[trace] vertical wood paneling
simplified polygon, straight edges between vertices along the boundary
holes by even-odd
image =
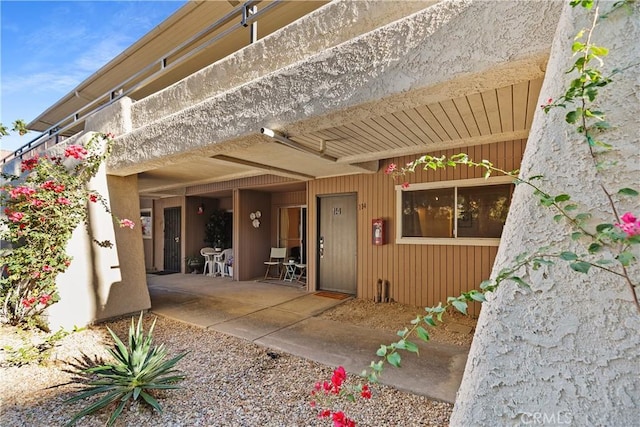
[[[315,263],[317,238],[315,226],[316,222],[316,196],[326,194],[358,193],[357,202],[360,207],[357,212],[358,256],[357,270],[358,280],[357,290],[359,298],[371,299],[375,297],[377,279],[388,280],[390,284],[390,295],[395,301],[416,306],[434,306],[446,298],[477,287],[482,280],[488,278],[497,252],[497,247],[479,247],[395,244],[395,185],[407,181],[411,183],[442,180],[451,180],[483,177],[483,171],[476,168],[457,167],[434,171],[420,170],[394,181],[382,172],[390,162],[402,165],[413,160],[415,156],[405,156],[381,162],[381,173],[338,177],[309,181],[306,198],[309,222],[308,268],[310,289],[314,290],[316,269]],[[432,153],[435,157],[442,154],[451,155],[465,151],[475,161],[486,159],[491,161],[498,167],[510,170],[519,167],[525,140],[482,145]],[[371,242],[371,219],[380,217],[386,219],[387,233],[387,245],[374,247]],[[477,314],[480,306],[472,303],[469,308],[470,313]],[[274,203],[281,201],[283,195],[274,195]],[[305,197],[291,194],[285,197]]]

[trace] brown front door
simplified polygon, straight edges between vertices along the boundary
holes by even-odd
[[[357,235],[356,231],[357,219],[356,211],[357,199],[355,194],[319,197],[318,204],[319,214],[318,237],[318,264],[319,268],[318,289],[341,292],[355,295],[357,287],[356,267],[357,263]]]

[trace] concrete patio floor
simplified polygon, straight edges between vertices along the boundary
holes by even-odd
[[[250,341],[262,346],[312,360],[331,367],[342,366],[350,373],[357,374],[368,367],[380,345],[397,341],[398,337],[392,333],[316,317],[322,312],[346,301],[317,295],[298,286],[286,286],[256,281],[233,281],[229,278],[210,277],[199,274],[175,274],[167,275],[146,275],[152,303],[151,310],[154,314],[216,331]],[[443,401],[453,403],[460,384],[468,352],[468,348],[440,343],[419,343],[420,356],[406,353],[402,355],[402,368],[386,367],[381,379],[382,383],[401,390]]]

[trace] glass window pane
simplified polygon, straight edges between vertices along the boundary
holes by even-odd
[[[504,185],[498,185],[458,188],[458,212],[457,237],[464,237],[500,238],[507,215],[511,199],[511,195],[513,186],[509,183]]]
[[[443,189],[404,191],[402,193],[402,237],[454,237],[453,232],[454,188],[445,188]]]

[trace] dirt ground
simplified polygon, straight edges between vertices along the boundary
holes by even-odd
[[[343,322],[395,332],[411,326],[411,320],[415,319],[418,314],[426,314],[423,308],[410,306],[394,302],[388,303],[375,303],[371,300],[351,299],[321,314],[320,317]],[[444,323],[436,327],[427,328],[431,339],[436,342],[448,343],[463,346],[470,346],[478,319],[462,315],[456,311],[446,312],[443,318]]]

